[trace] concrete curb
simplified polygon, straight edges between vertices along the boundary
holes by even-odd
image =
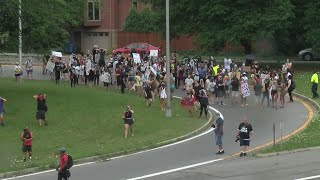
[[[302,152],[313,151],[320,151],[320,146],[316,146],[314,147],[304,148],[298,149],[287,151],[276,152],[272,153],[262,154],[256,154],[255,157],[259,157],[262,158],[276,156],[280,155],[284,155],[296,153]]]
[[[294,153],[310,151],[316,150],[320,150],[320,146],[314,146],[316,147],[312,147],[297,149],[286,151],[276,152],[263,154],[259,153],[254,155],[256,157],[270,157],[280,155],[290,154]],[[320,107],[318,103],[312,99],[308,97],[298,93],[294,92],[293,93],[294,95],[299,98],[311,104],[316,107],[317,113],[320,109]],[[283,142],[286,141],[285,139]],[[313,119],[315,117],[314,115]],[[312,122],[311,120],[310,124]],[[308,127],[310,125],[309,123]],[[301,132],[300,130],[299,134]]]
[[[86,163],[91,162],[98,162],[109,161],[111,157],[112,158],[120,156],[133,154],[142,151],[150,150],[159,147],[177,142],[181,141],[182,140],[190,138],[203,132],[210,127],[214,119],[212,114],[210,110],[209,111],[209,116],[210,116],[208,120],[204,125],[190,133],[187,134],[173,139],[168,140],[152,145],[128,150],[124,151],[107,154],[98,156],[94,156],[80,159],[74,160],[74,165]],[[1,179],[24,175],[34,173],[41,171],[49,170],[54,168],[56,168],[49,165],[44,165],[46,166],[31,168],[25,169],[17,171],[2,173],[0,176]]]

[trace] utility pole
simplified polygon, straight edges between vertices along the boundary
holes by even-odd
[[[170,70],[171,57],[170,56],[170,38],[169,15],[169,0],[166,0],[166,86],[167,102],[166,117],[171,117],[172,115],[171,103],[170,88],[170,81],[171,77]]]
[[[19,59],[20,67],[22,67],[22,22],[21,17],[22,19],[21,4],[21,0],[19,0],[19,8],[18,6],[19,12]]]

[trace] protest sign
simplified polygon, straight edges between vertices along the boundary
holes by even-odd
[[[133,53],[133,57],[134,61],[136,64],[141,63],[140,54],[136,53]]]
[[[158,57],[158,50],[150,50],[150,57]]]
[[[63,57],[61,52],[52,51],[52,56],[59,57]]]
[[[155,75],[157,75],[157,73],[153,67],[151,65],[150,68],[151,72]]]
[[[46,67],[46,68],[48,71],[53,72],[55,65],[53,62],[49,61],[48,60]]]
[[[241,93],[243,97],[247,97],[250,96],[250,91],[248,85],[248,83],[242,83],[241,86]]]

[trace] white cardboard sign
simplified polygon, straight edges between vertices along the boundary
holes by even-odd
[[[150,57],[158,57],[158,50],[150,50]]]
[[[48,60],[46,67],[46,68],[48,71],[53,72],[55,65],[53,62],[49,61]]]
[[[141,63],[141,61],[140,54],[136,53],[133,53],[133,58],[135,63]]]

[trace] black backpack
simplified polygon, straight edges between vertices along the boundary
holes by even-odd
[[[66,164],[66,169],[70,169],[73,165],[73,160],[71,156],[70,155],[66,155],[68,156],[67,166]]]

